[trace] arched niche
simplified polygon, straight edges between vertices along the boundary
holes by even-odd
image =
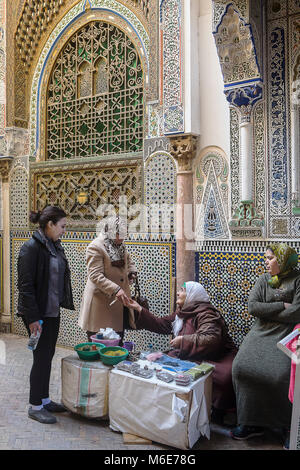
[[[138,59],[128,72],[129,78],[132,79],[136,63],[140,62],[141,79],[139,83],[143,86],[145,92],[149,83],[149,37],[142,23],[131,13],[129,18],[123,17],[113,11],[109,11],[105,9],[98,8],[83,13],[75,10],[73,19],[69,13],[70,22],[65,19],[55,29],[50,36],[48,41],[43,50],[34,73],[31,92],[30,141],[30,150],[31,160],[41,161],[45,160],[45,147],[47,127],[47,105],[46,100],[42,99],[47,92],[50,77],[56,62],[62,50],[70,44],[70,39],[82,28],[94,22],[105,22],[110,24],[114,28],[122,33],[132,44]],[[97,81],[97,70],[94,66],[91,71],[92,77],[92,81],[91,85],[94,90],[98,82]],[[98,61],[95,65],[105,70],[104,59],[108,59],[99,54]],[[103,104],[95,104],[96,109],[101,110]],[[85,69],[80,72],[87,74],[88,65]],[[74,60],[74,56],[70,56],[70,61]],[[58,80],[60,76],[59,71],[57,71]],[[130,60],[130,56],[126,59]],[[72,85],[70,90],[72,93]]]
[[[228,220],[229,188],[228,184],[229,174],[229,167],[226,155],[222,150],[216,147],[208,147],[201,152],[194,165],[194,193],[196,224],[195,231],[197,240],[212,239],[229,239]]]

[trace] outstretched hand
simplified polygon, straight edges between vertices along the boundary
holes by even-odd
[[[120,289],[116,294],[116,299],[125,305],[125,302],[129,300],[126,294],[123,289]]]
[[[127,298],[127,300],[124,305],[129,308],[131,308],[140,312],[142,309],[141,305],[136,302],[135,300]]]

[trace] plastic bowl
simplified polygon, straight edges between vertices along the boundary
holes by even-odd
[[[98,351],[101,359],[104,364],[109,365],[114,365],[126,359],[129,353],[129,351],[124,348],[120,347],[105,347]],[[124,354],[119,356],[109,356],[104,354],[105,352],[112,351],[118,351],[116,350],[120,350],[124,352]]]
[[[98,343],[102,344],[107,347],[109,347],[118,346],[120,342],[120,339],[97,339],[95,334],[91,338],[93,343]]]
[[[104,347],[106,346],[100,343],[86,342],[87,343],[83,343],[77,344],[74,348],[74,349],[77,353],[80,359],[85,360],[95,360],[100,359],[99,352],[102,348],[106,348]],[[84,351],[78,349],[84,346],[92,346],[90,345],[96,346],[97,350],[95,351]]]

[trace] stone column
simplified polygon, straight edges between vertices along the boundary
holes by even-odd
[[[195,278],[195,251],[194,217],[193,194],[193,161],[196,154],[197,144],[197,136],[190,134],[185,134],[170,137],[170,152],[177,162],[178,167],[177,174],[177,200],[176,223],[176,276],[177,290],[185,281],[193,281]]]
[[[253,202],[253,169],[252,148],[252,144],[253,126],[251,120],[251,116],[249,112],[244,112],[241,117],[240,122],[241,155],[240,164],[241,162],[241,202]]]
[[[10,266],[11,253],[10,248],[10,194],[9,173],[13,162],[16,157],[24,156],[28,148],[28,130],[20,128],[13,127],[5,129],[7,146],[6,155],[0,156],[0,172],[2,179],[2,199],[3,221],[3,272],[2,284],[3,290],[3,311],[1,314],[1,329],[4,331],[10,331],[11,321],[11,285],[10,281],[11,277]]]
[[[240,166],[241,170],[240,175],[241,179],[240,192],[240,202],[238,210],[235,212],[229,224],[231,232],[233,237],[261,237],[264,221],[261,215],[256,211],[253,190],[253,180],[254,176],[253,161],[253,108],[256,103],[261,100],[263,91],[261,82],[253,85],[240,88],[229,89],[225,91],[227,101],[238,110],[240,117]]]
[[[299,162],[300,156],[299,148],[300,142],[299,131],[300,127],[299,118],[299,105],[296,103],[292,103],[291,110],[291,139],[292,143],[291,148],[291,175],[292,179],[291,183],[292,189],[293,215],[300,215],[300,160]]]
[[[2,278],[3,310],[1,313],[1,330],[6,332],[10,331],[10,325],[11,321],[10,312],[10,271],[10,227],[9,194],[10,194],[8,177],[13,157],[0,156],[0,173],[2,180],[2,205],[3,215],[2,213],[3,221],[3,237],[2,246],[3,250],[2,263]]]

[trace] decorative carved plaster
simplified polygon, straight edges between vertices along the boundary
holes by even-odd
[[[228,3],[231,3],[244,19],[247,23],[249,19],[249,0],[231,0],[230,2],[227,0],[213,0],[213,31],[216,31],[226,10]]]
[[[37,163],[30,166],[30,205],[33,210],[41,210],[48,204],[60,205],[68,215],[70,227],[94,228],[99,218],[97,212],[98,208],[103,207],[107,204],[112,204],[117,212],[119,207],[119,198],[126,195],[129,207],[141,201],[141,160],[119,160],[118,162],[92,163],[64,164],[55,162],[48,164]]]
[[[26,155],[26,149],[28,152],[28,132],[26,129],[18,128],[12,127],[14,128],[6,128],[7,151],[7,154],[14,157]]]
[[[23,9],[15,35],[16,46],[19,52],[22,61],[26,70],[29,68],[38,47],[40,39],[44,34],[53,24],[63,7],[70,3],[65,0],[48,0],[42,1],[26,0]],[[148,21],[149,13],[149,8],[150,0],[130,0],[125,2],[127,3],[132,4],[133,9],[138,10]],[[92,5],[90,0],[86,0],[84,6],[86,10],[91,9]]]
[[[260,73],[257,61],[251,26],[243,20],[232,4],[229,4],[223,18],[214,35],[225,85],[233,84],[239,82],[260,79]]]
[[[0,174],[2,178],[2,181],[7,182],[8,180],[9,175],[13,159],[13,157],[11,156],[0,156]]]
[[[59,52],[69,38],[73,34],[83,25],[89,22],[89,13],[82,13],[82,4],[77,4],[62,20],[52,32],[39,58],[38,63],[34,75],[31,94],[31,131],[30,152],[33,156],[37,150],[41,153],[41,147],[43,145],[43,140],[41,136],[45,134],[45,108],[45,104],[44,100],[39,100],[41,93],[43,93],[47,86],[52,67]],[[145,77],[148,73],[149,48],[149,37],[143,25],[134,14],[123,5],[113,0],[101,0],[101,6],[108,5],[117,9],[113,21],[108,17],[112,15],[109,11],[101,9],[95,9],[92,14],[94,20],[105,20],[112,22],[125,31],[136,46],[137,50],[143,50],[140,56]],[[131,33],[126,29],[128,24],[132,24]],[[96,5],[98,0],[93,0],[93,5]],[[40,148],[36,147],[38,143]]]
[[[182,81],[182,52],[183,20],[183,9],[182,0],[164,0],[161,4],[160,10],[161,24],[161,44],[163,68],[162,72],[163,128],[164,135],[178,134],[184,132],[183,86]]]
[[[254,206],[252,201],[241,201],[239,208],[236,212],[233,218],[230,222],[230,227],[255,227],[255,228],[264,226],[264,221],[262,217],[258,214]]]
[[[204,154],[200,157],[198,162],[195,166],[195,172],[196,194],[195,198],[196,206],[196,240],[207,239],[212,239],[229,238],[229,232],[227,220],[228,218],[228,182],[229,170],[227,160],[224,153],[217,148],[207,149]]]
[[[41,71],[39,64],[40,58],[48,48],[49,43],[53,46],[53,41],[59,37],[62,31],[72,23],[77,15],[81,15],[86,10],[90,15],[101,11],[110,14],[116,13],[116,19],[125,19],[129,28],[139,36],[149,63],[149,75],[146,82],[146,93],[147,99],[152,100],[158,99],[158,85],[159,81],[158,70],[158,47],[159,9],[158,0],[79,0],[64,0],[50,22],[44,21],[44,28],[35,47],[35,51],[27,69],[24,65],[20,55],[20,50],[16,45],[16,39],[10,43],[15,44],[15,53],[12,49],[12,56],[16,53],[14,68],[9,75],[14,83],[11,94],[13,104],[9,114],[9,123],[18,127],[27,127],[29,115],[28,109],[31,104],[31,97],[35,92],[35,72],[39,67],[38,81]],[[46,12],[59,0],[45,0],[41,2],[35,2],[31,0],[21,0],[25,2],[24,9],[28,5],[35,4],[31,7],[37,8],[36,4],[43,4]],[[19,20],[15,20],[11,25],[12,30],[16,30],[23,17],[18,10]]]
[[[252,110],[254,106],[258,101],[262,99],[263,88],[261,83],[257,83],[253,85],[249,85],[244,87],[225,90],[225,95],[227,100],[231,105],[236,107],[240,109],[241,115],[241,122],[250,122],[251,118]]]

